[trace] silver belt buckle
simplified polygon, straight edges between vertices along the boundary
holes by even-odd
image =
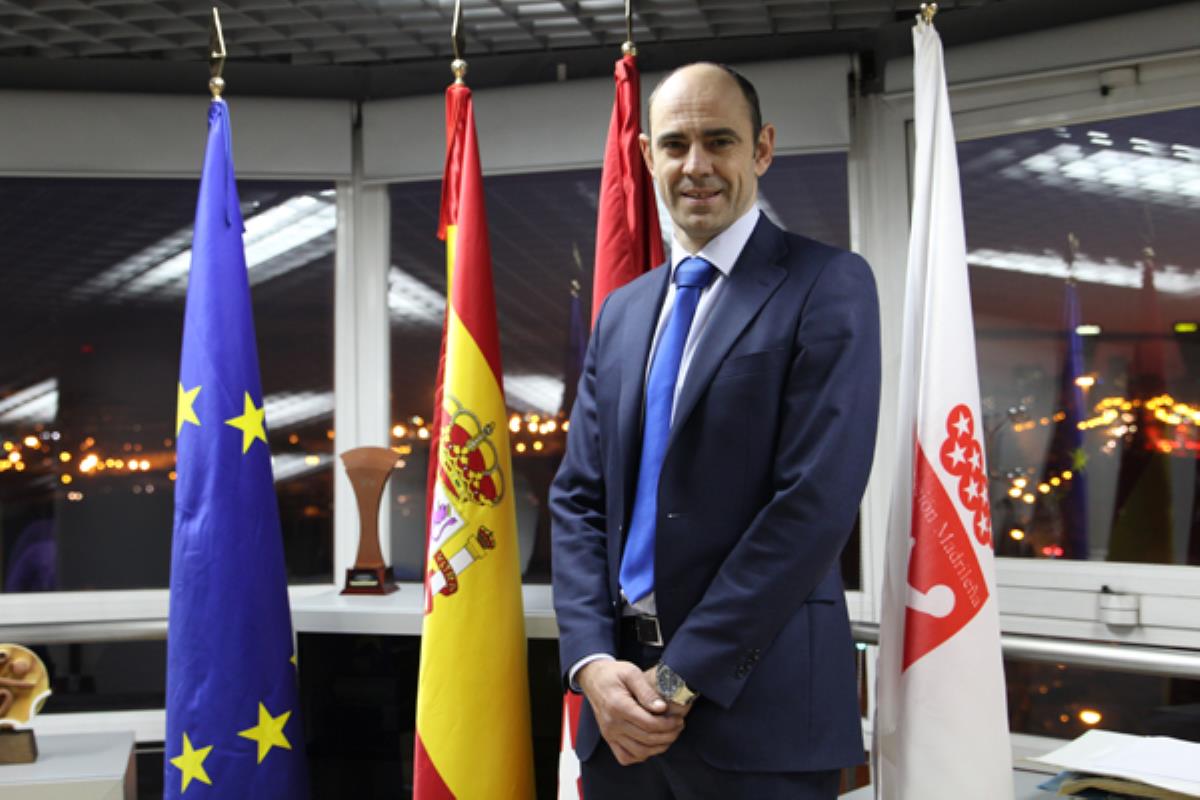
[[[662,647],[663,643],[660,626],[657,617],[645,616],[640,615],[635,617],[636,621],[637,635],[639,642],[646,645]]]

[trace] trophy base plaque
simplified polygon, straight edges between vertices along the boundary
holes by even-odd
[[[381,567],[355,567],[347,569],[345,587],[340,594],[360,594],[383,595],[395,592],[398,588],[394,580],[392,569],[389,565]]]
[[[23,764],[36,762],[38,755],[38,751],[33,731],[25,730],[0,729],[0,764]]]
[[[386,595],[397,590],[392,569],[383,559],[379,541],[378,521],[380,504],[385,484],[400,457],[389,448],[371,447],[360,447],[344,452],[341,456],[354,491],[360,519],[360,534],[358,551],[353,567],[347,569],[345,587],[340,594]]]

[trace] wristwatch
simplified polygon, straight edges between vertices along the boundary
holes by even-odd
[[[658,692],[666,701],[680,705],[687,705],[694,701],[698,695],[688,687],[681,676],[664,663],[660,662],[656,666],[655,674]]]

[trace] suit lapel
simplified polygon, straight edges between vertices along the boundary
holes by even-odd
[[[626,521],[631,507],[638,464],[645,376],[650,349],[656,325],[669,282],[670,268],[665,264],[653,271],[654,278],[646,289],[632,296],[622,324],[620,352],[622,356],[620,374],[618,425],[620,473],[624,478],[621,499],[622,523]]]
[[[786,271],[778,262],[785,252],[786,246],[781,231],[763,215],[743,250],[719,298],[695,351],[677,400],[668,448],[707,388],[718,368],[737,339],[785,277]]]

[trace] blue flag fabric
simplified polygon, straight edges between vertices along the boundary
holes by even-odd
[[[1068,280],[1064,286],[1062,319],[1063,323],[1064,347],[1062,368],[1060,374],[1054,427],[1040,484],[1053,482],[1054,489],[1040,501],[1035,513],[1035,526],[1048,529],[1040,540],[1055,541],[1063,549],[1055,556],[1086,561],[1089,557],[1089,542],[1086,458],[1083,433],[1079,426],[1086,417],[1083,393],[1077,381],[1084,373],[1082,336],[1078,333],[1081,317],[1077,286],[1073,280]]]
[[[226,103],[217,99],[210,105],[208,137],[196,214],[177,399],[177,472],[169,610],[164,798],[283,798],[301,800],[308,796],[308,775],[299,705],[281,530],[266,433],[256,346]]]

